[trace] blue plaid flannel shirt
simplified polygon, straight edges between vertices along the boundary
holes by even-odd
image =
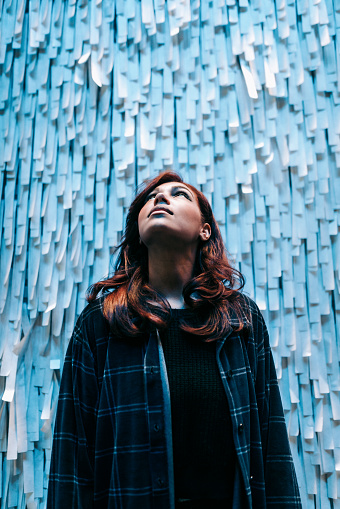
[[[56,419],[49,482],[47,509],[114,509],[173,509],[175,501],[172,455],[170,396],[163,353],[157,333],[153,333],[144,341],[114,338],[102,313],[102,298],[86,306],[78,319],[65,358]],[[266,326],[258,307],[250,298],[244,297],[250,309],[251,323],[245,319],[245,328],[240,332],[235,331],[237,322],[232,317],[230,331],[223,340],[216,342],[216,357],[229,405],[233,428],[233,437],[238,460],[236,467],[233,497],[233,509],[254,508],[299,509],[301,505],[299,493]]]

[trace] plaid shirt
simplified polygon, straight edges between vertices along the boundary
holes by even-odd
[[[102,314],[102,298],[86,306],[78,319],[66,354],[60,390],[51,462],[47,509],[100,509],[173,509],[175,504],[173,471],[170,396],[162,347],[157,333],[151,333],[145,341],[115,338],[111,333],[109,326]],[[230,409],[233,431],[233,438],[238,459],[234,483],[233,508],[283,508],[301,508],[299,493],[267,331],[262,315],[254,302],[245,296],[250,310],[251,323],[245,317],[245,328],[240,332],[236,332],[237,321],[232,317],[230,331],[224,339],[216,342],[216,357]]]

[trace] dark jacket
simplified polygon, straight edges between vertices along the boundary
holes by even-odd
[[[145,341],[113,338],[108,323],[102,315],[102,300],[100,299],[86,307],[78,319],[66,354],[60,390],[51,463],[47,509],[60,509],[65,508],[174,509],[174,481],[173,477],[170,397],[163,351],[157,332],[150,334]],[[301,508],[299,493],[266,326],[258,307],[251,299],[243,298],[250,311],[250,319],[244,318],[245,328],[240,332],[236,331],[237,321],[232,318],[229,332],[224,339],[216,342],[216,358],[230,409],[237,460],[233,497],[233,508]]]

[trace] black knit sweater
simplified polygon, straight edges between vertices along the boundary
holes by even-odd
[[[170,391],[172,414],[175,486],[176,498],[201,499],[226,499],[232,496],[236,456],[232,436],[231,420],[227,401],[216,360],[216,342],[203,342],[199,336],[194,336],[182,331],[179,327],[181,319],[197,328],[199,319],[192,310],[185,309],[179,310],[173,309],[170,323],[166,331],[161,335],[167,369]]]

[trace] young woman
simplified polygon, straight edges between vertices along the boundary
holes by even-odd
[[[64,364],[55,429],[47,509],[73,508],[128,509],[300,508],[301,504],[266,326],[256,303],[239,292],[244,279],[228,262],[220,233],[209,204],[203,194],[174,173],[165,172],[149,182],[131,204],[114,276],[93,285],[88,292],[89,303],[77,321]]]

